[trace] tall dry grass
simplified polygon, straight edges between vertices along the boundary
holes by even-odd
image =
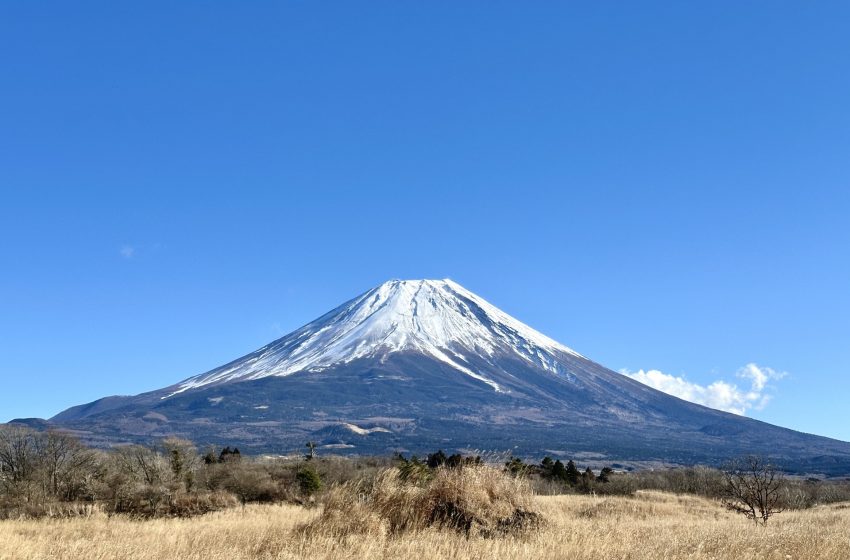
[[[96,513],[90,517],[66,520],[0,521],[0,559],[112,559],[155,560],[171,559],[226,560],[307,558],[321,560],[353,558],[444,560],[555,558],[594,559],[636,559],[751,560],[828,559],[845,560],[850,558],[850,505],[839,504],[779,514],[764,529],[723,509],[718,503],[701,498],[642,491],[634,497],[551,496],[533,498],[533,505],[547,521],[544,527],[525,535],[486,538],[433,527],[419,528],[392,533],[388,531],[351,530],[341,534],[323,530],[304,531],[305,524],[321,528],[322,510],[280,505],[250,506],[232,509],[190,519],[160,519],[138,521]]]
[[[541,517],[537,512],[530,486],[526,480],[507,475],[497,468],[479,465],[462,468],[439,468],[432,478],[419,482],[404,480],[398,469],[388,469],[382,472],[372,481],[361,481],[340,485],[329,492],[325,499],[322,515],[304,527],[304,534],[309,537],[346,537],[352,535],[395,535],[420,532],[429,528],[452,530],[467,536],[493,537],[524,534],[540,526]]]

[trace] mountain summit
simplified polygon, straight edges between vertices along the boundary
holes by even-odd
[[[391,280],[363,294],[290,334],[234,362],[184,381],[175,393],[212,384],[287,375],[299,372],[316,372],[363,358],[385,360],[391,353],[414,352],[436,359],[498,391],[504,390],[489,374],[502,371],[492,358],[511,356],[557,374],[561,372],[559,356],[565,353],[579,356],[576,352],[545,336],[503,312],[452,280]],[[483,357],[487,367],[471,370],[467,356]]]
[[[234,445],[259,451],[280,453],[301,448],[306,440],[318,441],[325,449],[364,454],[410,451],[421,453],[439,448],[470,452],[495,451],[534,456],[545,454],[578,457],[601,463],[669,464],[716,463],[748,452],[769,455],[788,469],[803,472],[846,473],[850,468],[850,444],[805,434],[693,404],[655,390],[604,367],[527,326],[451,280],[392,280],[360,295],[297,330],[233,362],[165,388],[132,397],[110,397],[69,409],[51,419],[51,423],[75,430],[91,443],[103,445],[146,441],[175,434],[203,444]]]

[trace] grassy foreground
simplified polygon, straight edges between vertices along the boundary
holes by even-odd
[[[89,518],[0,522],[0,559],[157,559],[170,558],[216,560],[283,558],[335,559],[344,558],[368,558],[467,559],[490,558],[503,560],[532,558],[619,559],[850,559],[850,505],[840,504],[779,514],[764,529],[727,512],[715,502],[694,497],[643,491],[633,498],[580,496],[535,497],[536,504],[546,520],[546,526],[524,537],[468,538],[455,532],[429,529],[396,537],[384,535],[350,535],[340,538],[300,529],[320,515],[320,510],[288,505],[248,506],[189,519],[162,519],[139,521],[96,514]]]

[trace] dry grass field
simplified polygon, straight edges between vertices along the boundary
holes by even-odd
[[[240,507],[191,519],[162,519],[139,521],[96,514],[89,518],[0,522],[0,559],[175,559],[222,560],[296,558],[327,559],[358,558],[476,559],[491,558],[504,560],[534,558],[612,559],[850,559],[850,506],[841,504],[779,514],[764,529],[726,511],[715,502],[694,497],[643,491],[633,498],[580,496],[535,497],[536,507],[546,520],[546,526],[523,537],[469,538],[455,532],[426,529],[397,536],[369,533],[337,537],[317,531],[303,531],[304,525],[319,518],[322,510],[285,505]]]

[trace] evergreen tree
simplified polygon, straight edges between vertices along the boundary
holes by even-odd
[[[445,464],[449,468],[458,468],[462,467],[464,463],[464,459],[462,455],[455,453],[447,458]]]
[[[554,461],[548,456],[543,458],[539,467],[542,478],[550,479],[553,477],[553,473]]]
[[[410,482],[414,484],[420,484],[426,482],[431,478],[432,474],[427,465],[421,462],[414,454],[409,461],[402,456],[400,456],[401,463],[398,466],[400,477],[404,482]]]
[[[173,448],[170,452],[169,457],[170,467],[174,476],[175,480],[179,480],[183,472],[184,466],[184,459],[179,450]]]
[[[609,467],[603,467],[600,472],[598,479],[601,482],[605,483],[609,482],[611,473],[612,475],[614,470]]]
[[[213,464],[219,462],[215,452],[214,448],[210,447],[206,454],[204,455],[203,460],[206,465]]]
[[[469,456],[464,458],[464,466],[478,466],[483,464],[483,461],[480,455],[473,457]]]
[[[596,477],[590,467],[587,467],[585,471],[581,473],[580,487],[582,491],[589,493],[593,491],[595,483]]]
[[[523,459],[512,457],[505,463],[505,471],[511,474],[516,477],[522,477],[526,475],[530,467],[521,460]]]
[[[556,460],[553,465],[552,474],[552,478],[560,481],[566,483],[567,481],[567,470],[563,464],[560,460]]]
[[[321,479],[318,473],[311,467],[304,467],[297,472],[296,476],[302,495],[309,496],[321,489],[322,485]]]
[[[575,464],[572,460],[569,460],[566,467],[566,479],[567,483],[571,486],[575,486],[579,481],[581,475]]]
[[[235,461],[240,461],[241,457],[240,451],[236,448],[231,449],[228,445],[221,452],[219,456],[218,462],[223,463]]]
[[[447,459],[446,455],[442,450],[438,450],[438,452],[431,454],[429,454],[426,461],[429,468],[436,468],[445,464]]]

